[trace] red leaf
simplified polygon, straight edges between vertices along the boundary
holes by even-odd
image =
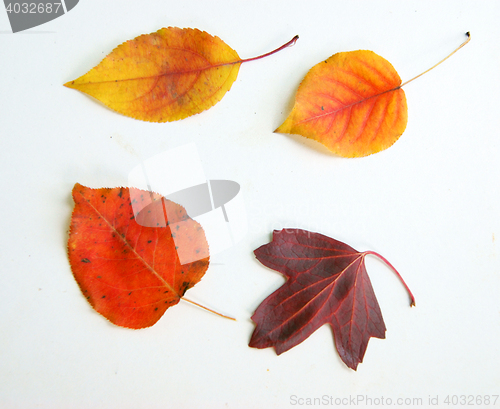
[[[208,267],[209,262],[208,247],[202,227],[187,215],[183,207],[152,193],[137,189],[119,188],[90,189],[77,183],[72,191],[75,205],[72,217],[68,248],[70,262],[74,276],[82,292],[94,309],[116,325],[137,329],[151,326],[157,322],[168,308],[178,303],[184,293],[201,279]],[[139,213],[134,215],[130,199],[133,190],[133,199],[148,204]],[[160,227],[144,227],[153,225]]]
[[[346,365],[355,370],[363,358],[370,337],[385,338],[385,326],[380,309],[364,264],[364,259],[367,254],[376,255],[389,265],[401,279],[400,275],[382,256],[370,251],[360,253],[344,243],[320,234],[297,229],[286,229],[273,232],[273,241],[255,250],[256,257],[264,265],[280,272],[288,278],[285,284],[264,300],[251,318],[257,324],[248,346],[259,348],[274,347],[278,355],[297,345],[306,339],[317,329],[326,323],[332,325],[335,342],[339,355]],[[403,282],[411,297],[411,305],[414,305],[414,297]]]

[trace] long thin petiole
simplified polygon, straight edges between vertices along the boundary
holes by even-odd
[[[285,48],[286,48],[295,44],[299,37],[297,34],[293,39],[288,42],[280,47],[272,51],[262,55],[256,57],[245,59],[239,61],[240,63],[247,62],[260,59],[268,56],[278,52]]]
[[[362,254],[365,255],[370,254],[375,256],[382,260],[386,265],[392,269],[394,273],[398,276],[400,280],[406,289],[410,297],[411,301],[410,306],[415,306],[415,299],[411,291],[405,282],[402,277],[393,265],[384,257],[377,253],[373,251],[367,251]]]
[[[446,60],[463,47],[469,42],[471,38],[470,36],[470,32],[466,32],[467,40],[464,42],[456,49],[450,54],[446,57],[430,68],[422,73],[411,79],[403,83],[400,87],[402,87],[407,84],[423,75],[436,67]]]
[[[210,309],[198,303],[188,299],[184,297],[181,298],[181,299],[195,305],[212,313],[222,317],[228,319],[236,321],[236,319],[232,317],[227,316]]]

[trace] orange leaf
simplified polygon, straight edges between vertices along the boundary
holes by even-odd
[[[243,60],[239,58],[238,54],[220,39],[196,29],[183,29],[170,27],[161,29],[154,33],[140,36],[120,45],[114,50],[97,66],[81,77],[63,85],[82,91],[97,99],[110,108],[127,116],[142,120],[154,122],[163,122],[180,120],[208,109],[220,101],[236,79],[241,63],[270,55],[294,43],[298,36],[277,50],[259,57]]]
[[[388,61],[371,51],[363,50],[339,53],[313,67],[304,78],[296,94],[294,107],[286,120],[275,132],[298,134],[316,140],[338,155],[345,157],[360,157],[369,155],[386,149],[396,142],[405,130],[407,122],[407,107],[405,95],[401,87],[431,70],[451,56],[470,41],[470,33],[466,32],[467,40],[445,58],[424,72],[402,84],[399,75]]]
[[[401,79],[391,64],[386,60],[371,51],[362,50],[335,54],[325,61],[314,66],[308,73],[300,85],[296,95],[295,104],[289,116],[275,132],[299,134],[319,141],[336,154],[345,157],[353,157],[366,156],[388,148],[397,140],[404,131],[407,123],[407,108],[405,94],[400,87]]]
[[[187,215],[183,207],[152,193],[134,189],[133,198],[150,204],[134,216],[130,198],[132,189],[124,188],[109,188],[93,189],[76,184],[73,190],[75,206],[72,216],[68,247],[70,264],[75,278],[82,292],[94,309],[116,325],[137,329],[151,326],[157,322],[168,308],[177,304],[186,291],[200,281],[209,265],[208,247],[202,227]],[[161,227],[143,227],[154,224]],[[185,263],[181,265],[180,254]]]

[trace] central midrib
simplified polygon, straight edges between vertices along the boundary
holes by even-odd
[[[327,116],[334,115],[341,111],[348,109],[356,105],[361,104],[371,99],[376,98],[388,93],[401,89],[401,85],[393,88],[374,95],[368,97],[358,101],[356,101],[348,105],[345,105],[338,109],[326,112],[312,117],[306,118],[298,122],[297,121],[297,125],[314,120]]]
[[[160,77],[179,75],[183,75],[205,71],[207,70],[224,66],[240,64],[244,61],[240,59],[241,60],[230,62],[217,64],[195,69],[183,71],[173,72],[160,73],[156,75],[123,79],[113,80],[109,80],[92,82],[90,81],[84,83],[86,84],[93,84],[110,83],[130,81],[134,81],[152,79]]]

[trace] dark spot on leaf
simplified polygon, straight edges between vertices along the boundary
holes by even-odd
[[[152,241],[153,240],[148,240],[148,243],[151,243]]]
[[[86,263],[90,263],[91,261],[87,258],[83,258],[81,261],[81,262]]]
[[[102,296],[103,300],[106,296],[104,295]]]
[[[121,199],[122,195],[122,190],[120,190],[118,194],[118,198],[119,196]]]
[[[158,310],[157,306],[154,311],[157,311]]]

